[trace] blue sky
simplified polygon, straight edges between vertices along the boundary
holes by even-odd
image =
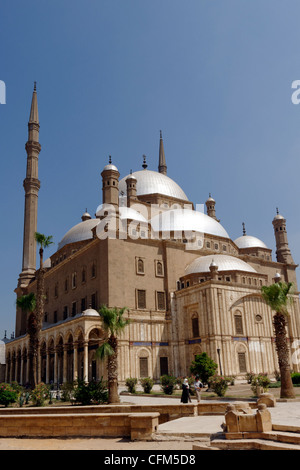
[[[78,222],[86,208],[93,215],[101,200],[101,171],[111,155],[122,176],[141,168],[143,154],[147,155],[148,169],[157,169],[160,128],[163,134],[169,176],[179,183],[193,203],[204,203],[210,191],[216,202],[217,215],[233,240],[242,234],[242,221],[246,224],[247,233],[259,237],[271,248],[275,260],[275,243],[272,222],[277,207],[286,218],[289,241],[295,261],[300,262],[299,176],[300,134],[300,106],[291,103],[292,81],[300,79],[300,3],[296,0],[285,2],[277,0],[150,0],[63,0],[2,0],[1,5],[0,28],[1,57],[0,78],[6,85],[6,105],[0,105],[1,137],[0,141],[1,241],[1,280],[0,339],[6,329],[9,337],[15,326],[15,290],[22,263],[24,192],[22,185],[26,169],[25,145],[33,82],[37,81],[40,122],[40,142],[39,177],[41,181],[39,196],[38,231],[54,236],[55,245],[47,254],[51,254],[66,231]]]

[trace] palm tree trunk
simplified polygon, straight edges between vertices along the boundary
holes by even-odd
[[[37,334],[36,315],[33,313],[31,313],[28,318],[28,328],[27,328],[29,336],[29,355],[28,353],[29,359],[29,383],[31,388],[34,389],[37,384],[37,346],[36,348],[37,342]]]
[[[278,358],[281,380],[281,398],[295,398],[295,395],[292,382],[290,370],[289,351],[286,334],[286,318],[284,314],[277,312],[274,317],[273,321],[275,333],[275,341]]]
[[[108,403],[120,403],[118,391],[118,355],[117,350],[118,346],[117,337],[111,335],[108,340],[110,345],[114,351],[114,354],[108,357]]]

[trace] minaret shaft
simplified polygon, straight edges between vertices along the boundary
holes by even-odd
[[[161,173],[165,175],[167,175],[167,168],[164,150],[164,148],[162,136],[162,132],[160,130],[160,135],[159,154],[159,164],[158,169],[160,174]]]
[[[38,193],[40,188],[40,182],[38,178],[38,160],[41,147],[39,143],[39,123],[36,87],[35,85],[33,93],[29,120],[28,125],[28,140],[25,146],[27,154],[27,160],[26,177],[23,183],[25,194],[24,221],[23,246],[23,253],[22,272],[20,275],[19,286],[25,287],[35,275],[36,267],[36,248],[35,233],[37,229]]]

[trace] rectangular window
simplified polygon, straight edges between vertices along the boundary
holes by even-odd
[[[168,367],[168,357],[160,357],[160,375],[167,375],[169,374]]]
[[[57,311],[54,311],[54,321],[53,319],[54,323],[57,323]]]
[[[68,306],[65,306],[63,312],[63,318],[64,320],[67,319],[68,315]]]
[[[240,372],[243,373],[247,372],[246,363],[246,357],[245,353],[238,353],[238,357],[239,367]]]
[[[140,377],[148,377],[148,357],[140,357]]]
[[[82,298],[81,301],[81,311],[82,313],[85,309],[86,311],[86,298]]]
[[[77,313],[77,302],[75,301],[76,302],[72,302],[72,316],[75,316]]]
[[[93,293],[91,296],[91,308],[97,310],[98,307],[97,302],[97,293]]]
[[[165,310],[166,306],[165,297],[165,292],[157,292],[157,309],[160,310]]]
[[[199,334],[199,324],[198,317],[194,317],[196,318],[192,318],[192,329],[193,337],[197,337],[201,336]]]
[[[243,333],[243,327],[242,316],[240,315],[236,315],[234,316],[235,326],[235,330],[237,335],[242,335]]]
[[[145,309],[146,307],[146,291],[144,290],[138,290],[137,293],[137,307],[141,309]]]

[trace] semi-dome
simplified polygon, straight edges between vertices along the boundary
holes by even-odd
[[[256,270],[252,266],[240,259],[229,255],[210,255],[197,258],[185,268],[185,275],[196,273],[201,273],[210,272],[210,268],[211,262],[218,266],[218,272],[225,271],[243,271],[252,273],[256,273]]]
[[[92,229],[99,223],[99,219],[88,219],[81,222],[71,228],[64,236],[58,245],[58,250],[59,250],[68,244],[80,241],[91,239],[93,238]]]
[[[93,237],[92,229],[98,225],[101,219],[97,218],[95,219],[88,219],[79,223],[70,229],[64,236],[58,245],[58,250],[59,250],[68,244],[86,240],[92,239]],[[148,223],[146,218],[141,214],[137,211],[132,208],[125,207],[119,207],[119,215],[121,220],[133,220],[137,222],[144,223]],[[96,212],[99,215],[103,205],[99,205]]]
[[[253,236],[245,235],[243,235],[235,240],[234,242],[240,249],[247,248],[257,247],[258,248],[268,248],[263,241]]]
[[[175,209],[166,211],[153,217],[150,222],[154,232],[170,232],[174,231],[183,232],[193,232],[204,233],[221,237],[229,238],[228,234],[221,224],[211,217],[201,212],[189,209]]]
[[[134,176],[137,181],[137,196],[143,195],[154,194],[160,194],[178,199],[189,201],[188,200],[187,196],[177,183],[169,177],[161,173],[145,169],[143,170],[134,172],[131,174],[126,176],[120,180],[119,185],[119,191],[121,195],[125,195],[127,192],[126,179],[130,176]]]

